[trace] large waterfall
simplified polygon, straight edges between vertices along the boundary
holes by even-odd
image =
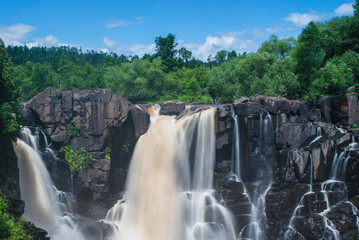
[[[158,116],[158,110],[151,110],[151,125],[148,131],[138,140],[132,159],[128,179],[125,199],[121,200],[108,212],[107,221],[112,221],[119,227],[112,239],[157,240],[178,240],[182,239],[193,240],[234,240],[235,236],[231,214],[220,202],[221,198],[212,188],[214,162],[215,158],[215,132],[214,119],[215,109],[210,108],[194,113],[188,113],[178,120],[165,116]]]
[[[25,201],[25,219],[46,230],[51,238],[55,240],[69,239],[80,240],[247,240],[279,239],[273,236],[273,213],[271,214],[273,196],[279,198],[288,197],[294,191],[282,192],[275,192],[280,182],[274,172],[278,172],[280,166],[273,166],[279,156],[276,148],[278,119],[264,109],[260,109],[258,115],[246,122],[242,115],[236,115],[232,108],[233,144],[232,161],[225,159],[224,164],[217,159],[216,169],[216,126],[221,125],[216,122],[216,108],[207,106],[195,106],[189,107],[176,117],[160,115],[160,107],[153,106],[143,110],[150,114],[150,125],[146,133],[138,139],[131,160],[127,175],[125,192],[121,193],[122,198],[118,200],[119,192],[124,189],[119,189],[115,199],[111,198],[110,203],[117,201],[108,211],[105,218],[105,212],[99,217],[104,219],[88,219],[73,212],[74,207],[70,204],[72,194],[58,191],[53,182],[58,186],[67,184],[66,180],[56,178],[56,161],[62,161],[49,146],[45,134],[38,128],[24,128],[19,139],[14,144],[14,149],[17,156],[20,175],[21,198]],[[334,214],[342,208],[350,215],[351,222],[359,227],[359,212],[352,202],[348,201],[348,187],[345,180],[354,157],[359,156],[359,145],[353,141],[333,147],[335,151],[333,159],[329,159],[328,175],[318,181],[319,144],[327,137],[324,129],[313,124],[311,137],[305,144],[308,157],[301,171],[303,176],[300,183],[285,183],[287,188],[296,184],[304,187],[291,202],[293,207],[288,206],[288,216],[281,224],[285,227],[277,234],[282,239],[313,239],[309,231],[319,231],[318,235],[325,239],[340,240],[343,233]],[[54,179],[51,178],[42,158],[51,155],[55,162],[46,162]],[[256,126],[249,139],[245,130],[251,124]],[[219,169],[220,163],[228,167],[228,171]],[[312,230],[307,222],[313,222],[316,229]],[[213,181],[220,191],[214,189]],[[72,184],[67,189],[72,192]],[[77,188],[75,175],[75,194]],[[339,132],[338,137],[346,133]],[[282,219],[276,218],[276,224]],[[229,170],[232,162],[232,172]],[[96,208],[95,203],[91,207]]]
[[[25,219],[34,223],[39,227],[46,229],[51,237],[56,240],[68,239],[81,240],[84,238],[75,225],[70,216],[66,215],[61,209],[60,202],[56,194],[58,192],[54,186],[50,176],[38,151],[39,147],[39,141],[38,136],[34,136],[28,128],[25,128],[21,134],[24,141],[19,139],[14,144],[14,148],[18,161],[18,165],[20,172],[20,183],[21,197],[25,202]]]

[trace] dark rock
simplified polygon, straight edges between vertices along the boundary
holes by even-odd
[[[119,127],[127,118],[131,105],[127,100],[113,93],[106,90],[98,89],[94,91],[86,90],[63,91],[47,89],[35,97],[25,106],[27,110],[26,120],[31,124],[35,118],[39,120],[47,133],[50,133],[51,140],[56,142],[63,143],[69,141],[72,147],[76,149],[83,147],[89,151],[99,151],[103,149],[105,141],[110,134],[109,129]],[[74,130],[68,128],[77,128],[78,133],[73,133]],[[54,125],[58,126],[53,130]]]
[[[177,115],[181,113],[185,108],[185,103],[184,103],[180,101],[176,101],[170,100],[172,101],[168,101],[160,103],[161,108],[160,113],[160,114],[165,115]]]
[[[353,209],[354,206],[349,202],[340,202],[331,208],[329,212],[326,215],[333,223],[338,231],[340,232],[340,236],[348,232],[353,231],[358,231],[357,223],[357,219],[356,219],[359,215],[353,213],[357,211]]]
[[[281,183],[277,184],[273,184],[270,190],[268,191],[266,199],[266,214],[268,219],[267,224],[268,224],[267,235],[267,239],[283,239],[284,236],[289,224],[291,217],[301,198],[304,193],[308,191],[308,185],[299,183]]]
[[[50,240],[51,238],[47,236],[48,234],[46,230],[36,227],[33,223],[29,223],[24,225],[25,226],[24,229],[26,229],[30,235],[31,235],[33,240]]]
[[[16,217],[21,217],[24,213],[25,202],[19,199],[13,198],[9,198],[7,199],[8,205],[8,212],[12,215]]]

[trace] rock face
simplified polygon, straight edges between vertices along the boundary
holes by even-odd
[[[283,239],[291,222],[299,232],[291,233],[294,239],[322,239],[331,236],[324,224],[322,214],[326,197],[321,190],[321,184],[333,176],[334,161],[341,156],[347,160],[341,175],[346,186],[345,190],[349,200],[357,195],[359,179],[359,156],[357,146],[350,143],[359,138],[359,132],[353,124],[359,124],[359,102],[357,96],[329,96],[320,98],[315,104],[305,101],[297,101],[274,97],[254,96],[249,98],[241,97],[232,104],[216,105],[216,175],[225,175],[233,170],[233,161],[240,161],[241,182],[233,182],[217,178],[218,188],[237,221],[237,232],[250,222],[249,215],[252,207],[250,201],[254,193],[244,194],[244,188],[259,180],[268,182],[270,188],[266,196],[266,239]],[[77,171],[74,175],[74,189],[79,202],[79,210],[89,215],[103,217],[105,211],[114,204],[124,190],[127,171],[135,144],[139,137],[146,132],[150,123],[150,117],[146,110],[150,105],[143,104],[135,105],[109,91],[104,90],[86,91],[80,90],[62,91],[46,89],[25,106],[25,116],[26,124],[41,127],[57,151],[63,146],[68,145],[75,149],[85,148],[95,159],[89,169]],[[341,236],[350,236],[350,232],[356,227],[353,221],[356,217],[351,204],[336,200],[342,197],[328,193],[328,201],[332,206],[326,217],[335,224]],[[160,104],[162,114],[180,117],[187,111],[197,111],[205,106],[185,107],[184,103],[176,101],[169,101]],[[235,123],[234,118],[238,123],[239,147],[239,159],[234,159],[234,135]],[[63,161],[59,168],[64,174],[60,174],[63,185],[70,179],[68,167]],[[292,218],[296,208],[301,201],[305,201],[305,206],[297,217]],[[303,197],[309,190],[311,184],[314,194]],[[97,211],[92,212],[95,203]]]
[[[149,120],[148,114],[137,108],[125,99],[113,93],[106,90],[100,89],[92,91],[84,90],[63,91],[47,89],[31,100],[25,107],[24,117],[27,125],[40,126],[52,142],[55,149],[59,150],[61,146],[68,145],[75,150],[83,148],[87,150],[93,156],[95,160],[88,171],[81,171],[75,174],[75,189],[78,194],[80,202],[79,206],[84,206],[83,210],[86,211],[86,207],[94,201],[102,202],[107,198],[110,191],[109,181],[111,174],[111,165],[114,169],[121,166],[128,166],[132,149],[137,138],[146,131]],[[59,162],[60,166],[56,169],[62,169],[64,173],[58,173],[61,177],[69,179],[69,171],[61,166],[64,165]],[[65,180],[57,179],[61,182],[67,182]],[[62,189],[68,191],[72,186],[67,189]]]
[[[17,219],[18,218],[22,216],[24,214],[25,202],[19,199],[13,198],[9,198],[8,200],[7,198],[8,208],[8,212]],[[46,237],[48,233],[44,230],[35,226],[33,223],[27,222],[27,223],[23,225],[25,229],[32,237],[32,239],[37,240],[50,240],[50,237]]]
[[[185,105],[183,102],[177,101],[165,101],[167,102],[160,103],[161,109],[160,113],[163,115],[178,115],[185,109]]]
[[[332,231],[327,228],[322,214],[327,207],[327,203],[333,206],[326,216],[334,223],[341,236],[356,229],[352,220],[356,218],[354,209],[350,212],[344,209],[353,209],[346,205],[341,206],[334,204],[341,202],[334,199],[345,199],[335,195],[327,201],[321,190],[321,183],[333,177],[334,160],[341,158],[346,165],[343,169],[343,175],[342,179],[337,174],[335,179],[339,179],[345,181],[347,194],[351,198],[357,194],[358,180],[358,173],[352,170],[358,170],[359,157],[357,157],[358,151],[350,151],[352,142],[355,137],[354,131],[349,129],[351,125],[359,120],[356,116],[358,109],[358,99],[354,96],[346,96],[322,97],[313,105],[306,101],[302,102],[281,98],[258,96],[247,98],[240,98],[234,101],[233,107],[238,117],[241,148],[241,157],[242,179],[247,183],[260,178],[253,178],[260,165],[257,159],[259,148],[264,143],[261,139],[261,122],[264,115],[270,116],[272,123],[275,139],[271,149],[275,152],[271,161],[273,172],[273,184],[266,197],[267,227],[266,231],[267,239],[283,239],[293,214],[300,201],[304,201],[307,207],[300,210],[301,215],[293,219],[293,225],[298,232],[288,234],[290,239],[332,239]],[[303,197],[308,190],[308,186],[312,183],[315,195]],[[225,191],[241,191],[236,188],[231,187]],[[265,157],[268,152],[260,154],[261,158]],[[340,217],[349,221],[339,221]],[[328,191],[329,197],[335,194]],[[232,199],[223,197],[231,203]],[[266,144],[273,141],[266,139]],[[318,206],[314,210],[311,206]],[[239,222],[243,220],[236,218]],[[315,201],[319,201],[319,206]]]

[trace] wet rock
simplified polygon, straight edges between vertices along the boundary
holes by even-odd
[[[180,101],[176,101],[170,100],[172,101],[168,101],[160,103],[161,108],[160,113],[160,114],[165,115],[177,115],[181,113],[185,108],[185,103],[184,103]]]
[[[8,212],[14,216],[16,217],[20,217],[24,214],[25,202],[23,200],[14,198],[9,198],[7,199],[8,207]]]
[[[46,230],[36,227],[33,223],[28,223],[30,224],[26,224],[24,228],[25,228],[32,237],[33,240],[50,240],[51,238],[47,236],[48,234]]]
[[[359,217],[359,216],[354,206],[349,202],[340,202],[331,208],[329,212],[325,215],[334,223],[336,229],[340,232],[340,236],[348,232],[353,231],[358,231],[357,220],[356,218]]]
[[[268,228],[267,231],[267,238],[271,240],[279,239],[283,239],[285,233],[288,227],[291,217],[301,198],[304,193],[308,191],[308,185],[299,183],[275,183],[267,193],[266,202],[266,211]]]

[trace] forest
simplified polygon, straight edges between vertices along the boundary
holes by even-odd
[[[224,103],[231,102],[238,97],[258,94],[282,97],[293,99],[306,99],[315,100],[318,96],[339,94],[345,92],[346,88],[359,84],[359,18],[356,4],[354,17],[345,16],[333,18],[325,22],[311,22],[305,27],[297,38],[280,39],[274,35],[261,44],[257,52],[239,54],[235,51],[228,52],[224,50],[217,52],[215,56],[209,56],[206,63],[192,57],[192,53],[184,47],[178,49],[175,34],[169,34],[164,37],[160,36],[155,38],[156,52],[151,55],[146,53],[143,57],[119,55],[115,53],[106,53],[79,49],[66,46],[48,48],[44,47],[8,46],[7,52],[13,64],[11,68],[11,74],[15,87],[21,91],[21,101],[27,101],[40,92],[49,87],[55,89],[89,89],[104,88],[112,91],[135,103],[152,103],[175,99],[188,103]]]

